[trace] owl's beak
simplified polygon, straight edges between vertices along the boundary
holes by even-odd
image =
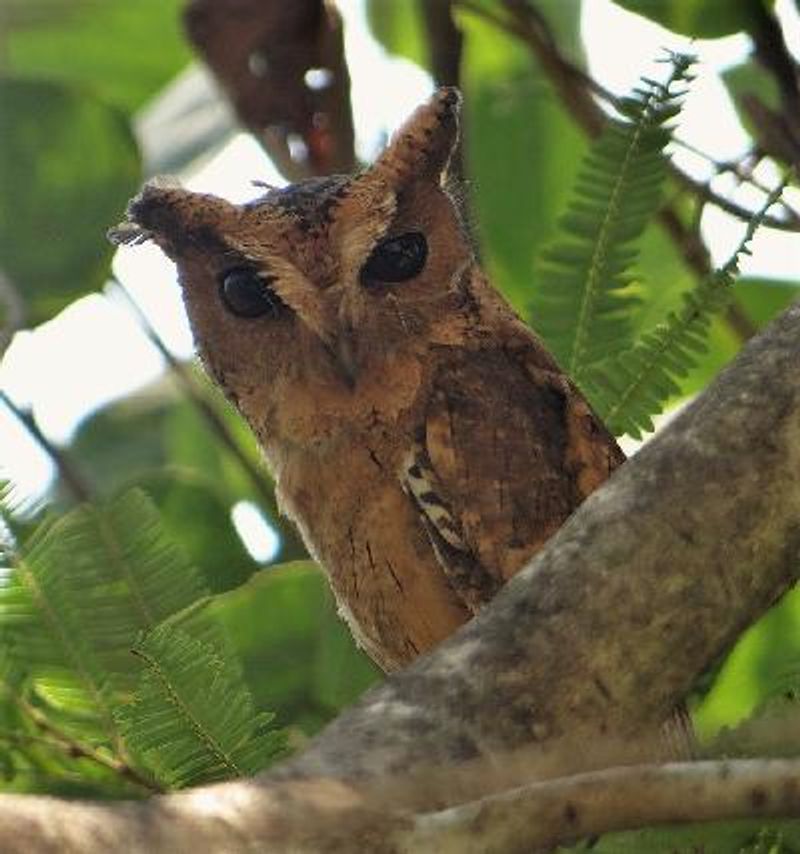
[[[356,354],[352,337],[347,331],[343,331],[337,338],[331,352],[337,372],[350,390],[354,389],[357,377],[357,367]]]

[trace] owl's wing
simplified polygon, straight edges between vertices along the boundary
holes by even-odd
[[[423,425],[405,465],[404,486],[417,505],[437,555],[449,579],[472,610],[477,609],[544,544],[588,494],[595,489],[624,458],[615,441],[598,420],[582,396],[549,359],[527,358],[525,351],[497,348],[453,352],[436,370],[426,402]]]

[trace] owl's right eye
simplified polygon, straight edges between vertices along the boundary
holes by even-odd
[[[421,232],[410,232],[383,240],[373,250],[361,270],[361,282],[367,284],[374,282],[394,284],[404,282],[417,276],[423,269],[427,260],[428,250],[427,241]]]
[[[224,273],[221,278],[220,291],[222,301],[230,312],[239,317],[254,318],[266,315],[277,317],[286,306],[270,285],[273,279],[259,275],[255,270],[247,268],[237,268]]]

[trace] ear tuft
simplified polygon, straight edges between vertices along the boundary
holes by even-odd
[[[444,87],[437,90],[427,102],[416,109],[396,133],[387,147],[369,171],[382,175],[390,186],[396,187],[412,179],[421,177],[439,181],[444,179],[448,164],[459,137],[459,119],[461,108],[461,96],[456,88]]]

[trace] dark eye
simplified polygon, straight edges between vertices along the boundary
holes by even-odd
[[[426,263],[428,251],[427,243],[423,234],[419,232],[410,232],[405,234],[387,239],[378,244],[372,252],[361,270],[361,281],[367,284],[374,281],[392,283],[402,282],[412,278],[421,272]]]
[[[220,291],[223,302],[232,313],[240,317],[253,318],[265,315],[277,317],[284,307],[284,303],[270,286],[272,279],[266,276],[261,276],[254,270],[246,268],[237,268],[224,273],[221,279]]]

